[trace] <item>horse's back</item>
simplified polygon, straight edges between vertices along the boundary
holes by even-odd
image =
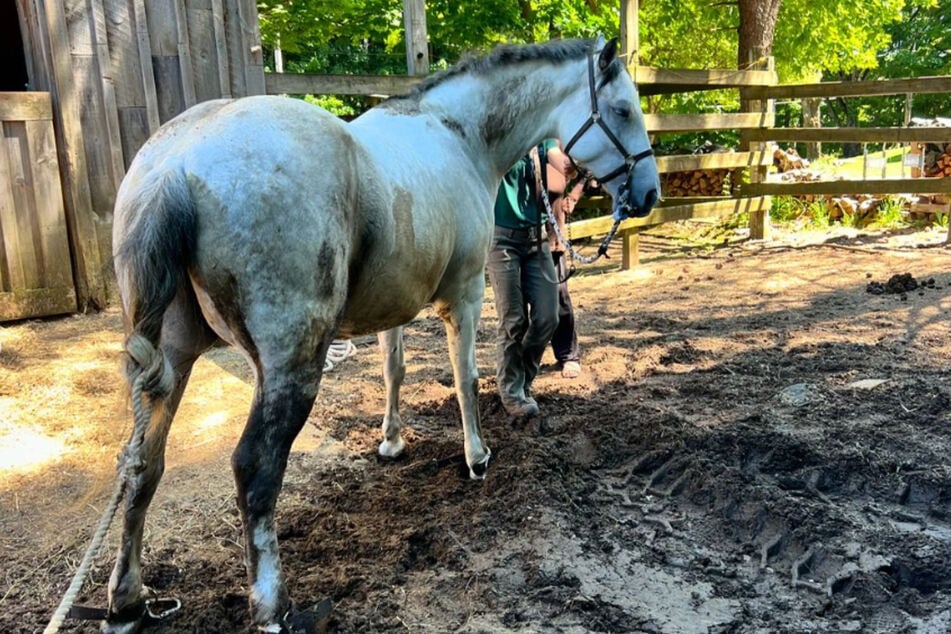
[[[126,240],[142,233],[134,231],[138,222],[161,207],[160,183],[173,181],[188,192],[190,211],[194,216],[194,249],[189,262],[189,277],[209,322],[215,327],[240,318],[243,327],[263,333],[274,323],[297,321],[301,330],[309,320],[335,322],[345,301],[349,262],[358,228],[354,215],[357,177],[353,168],[360,150],[339,119],[306,102],[278,97],[252,97],[235,100],[222,100],[200,104],[166,124],[145,144],[131,165],[117,199],[113,250],[120,253]],[[215,328],[222,337],[235,343],[222,326]]]

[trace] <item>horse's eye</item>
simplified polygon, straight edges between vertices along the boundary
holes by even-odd
[[[628,119],[631,115],[631,110],[627,107],[620,106],[613,108],[614,112],[622,119]]]

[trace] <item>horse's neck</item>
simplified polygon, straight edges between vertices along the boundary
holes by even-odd
[[[462,76],[433,89],[425,99],[429,106],[450,116],[465,128],[464,142],[474,163],[485,167],[487,178],[498,179],[532,147],[544,139],[557,135],[558,110],[562,107],[581,107],[572,103],[579,93],[579,87],[586,85],[586,59],[565,61],[559,64],[531,62],[502,67],[490,76]]]

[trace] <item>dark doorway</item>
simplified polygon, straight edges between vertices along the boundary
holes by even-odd
[[[20,21],[15,0],[0,0],[0,60],[4,60],[0,65],[0,91],[25,91],[29,89],[29,80],[22,37],[20,29]]]

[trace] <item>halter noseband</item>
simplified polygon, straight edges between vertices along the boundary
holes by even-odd
[[[654,154],[653,148],[649,148],[635,155],[630,154],[621,142],[606,124],[600,114],[597,99],[597,91],[595,83],[593,52],[588,52],[588,69],[589,89],[591,104],[591,113],[586,121],[565,145],[564,152],[577,170],[578,166],[570,156],[571,147],[596,123],[624,158],[623,164],[603,177],[594,177],[601,183],[606,183],[627,172],[628,176],[619,191],[619,197],[624,196],[629,188],[631,175],[638,161],[642,160]],[[629,210],[630,206],[625,202],[621,204]]]

